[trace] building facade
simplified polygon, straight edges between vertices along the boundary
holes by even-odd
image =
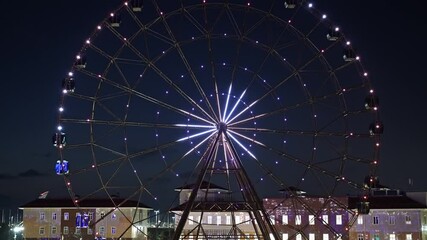
[[[63,240],[72,239],[120,239],[147,239],[148,215],[150,208],[138,202],[120,199],[115,199],[115,205],[110,199],[89,199],[79,202],[79,207],[76,207],[70,199],[38,199],[21,206],[23,213],[23,224],[24,230],[23,234],[25,239],[50,239],[59,239]],[[82,223],[85,217],[87,220],[86,225]],[[120,206],[119,208],[114,206]]]

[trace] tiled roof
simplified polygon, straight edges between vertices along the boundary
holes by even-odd
[[[426,208],[426,205],[420,203],[406,196],[372,196],[368,198],[370,209],[413,209]],[[360,198],[356,197],[350,197],[348,201],[349,201],[349,208],[355,209],[357,205],[357,202],[361,202]]]
[[[140,202],[133,200],[129,200],[125,201],[125,199],[118,199],[118,198],[113,201],[109,199],[85,199],[79,202],[78,205],[83,208],[86,207],[121,207],[146,208],[151,209],[148,206]],[[45,199],[37,199],[27,203],[21,206],[20,208],[49,208],[53,207],[60,208],[71,208],[75,207],[75,206],[71,199],[51,199],[47,198]]]
[[[244,202],[195,202],[191,211],[194,212],[202,211],[213,212],[219,212],[238,211],[249,211],[252,209],[249,204],[248,204]],[[185,203],[171,209],[169,210],[172,211],[183,211],[185,208],[187,203]]]

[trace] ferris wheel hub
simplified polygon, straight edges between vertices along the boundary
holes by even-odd
[[[227,130],[227,124],[224,122],[220,122],[217,124],[217,128],[219,132],[226,132]]]

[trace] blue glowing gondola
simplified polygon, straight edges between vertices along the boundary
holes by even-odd
[[[56,163],[55,167],[55,171],[57,175],[61,175],[62,173],[62,165],[60,160],[59,159]]]

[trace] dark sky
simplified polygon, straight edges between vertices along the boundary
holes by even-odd
[[[0,173],[0,208],[19,205],[37,197],[39,193],[48,190],[63,189],[64,182],[54,174],[53,166],[58,156],[50,141],[51,135],[55,131],[61,79],[71,66],[75,55],[97,24],[122,1],[115,0],[94,0],[90,1],[78,0],[53,2],[44,1],[31,1],[23,3],[18,1],[4,1],[0,3],[2,28],[0,40],[1,52],[0,70],[2,85],[0,89],[2,118],[1,130]],[[427,181],[421,169],[427,168],[427,141],[425,137],[427,133],[427,116],[424,105],[427,101],[427,83],[424,76],[427,52],[425,46],[427,38],[423,31],[427,24],[421,1],[405,4],[397,1],[337,0],[318,0],[315,5],[325,11],[330,19],[339,24],[358,51],[380,98],[381,106],[380,115],[386,129],[382,137],[381,163],[378,174],[382,183],[393,187],[423,191],[427,189]],[[408,178],[414,179],[412,188],[408,188]]]

